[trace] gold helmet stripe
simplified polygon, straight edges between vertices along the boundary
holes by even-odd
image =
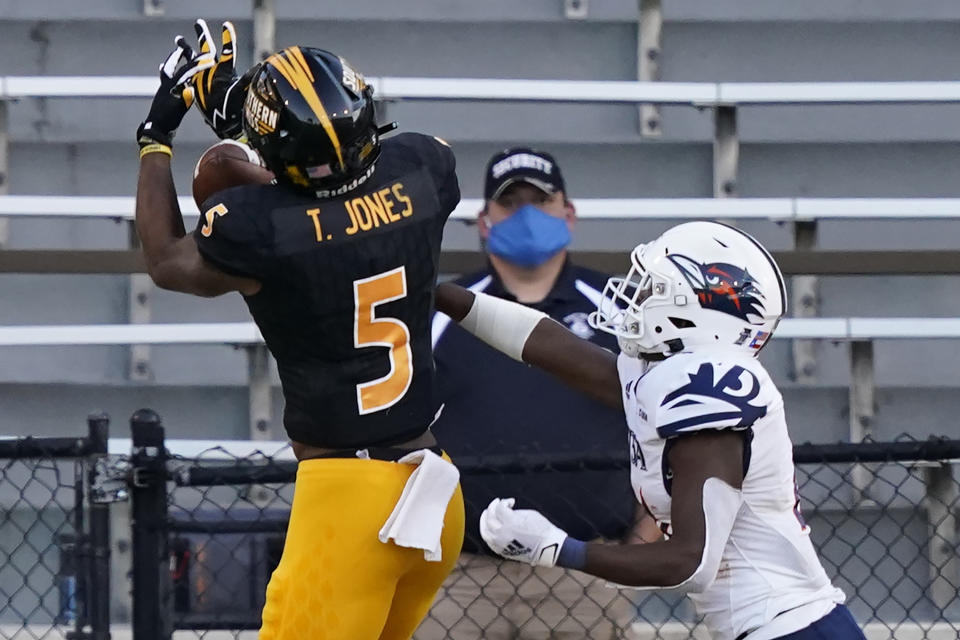
[[[330,139],[336,153],[338,162],[341,168],[345,168],[340,141],[331,121],[313,85],[314,77],[307,64],[299,47],[294,46],[271,56],[267,59],[267,63],[273,65],[290,84],[296,90],[302,95],[318,119]]]
[[[303,70],[309,71],[304,60],[302,69],[294,65],[290,65],[300,85],[299,90],[317,117],[332,143],[341,169],[345,168],[340,141],[331,121],[311,81]],[[291,59],[296,55],[290,52],[294,51],[302,57],[299,47],[291,47],[284,51]]]
[[[267,59],[267,63],[275,67],[288,82],[294,90],[300,90],[294,77],[294,70],[281,53],[274,54]]]
[[[299,47],[291,47],[286,50],[294,62],[299,64],[299,65],[305,72],[311,82],[314,82],[314,77],[308,65],[305,60]]]

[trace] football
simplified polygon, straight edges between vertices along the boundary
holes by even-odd
[[[202,211],[204,202],[216,192],[232,187],[247,184],[267,184],[274,178],[273,174],[263,166],[257,153],[247,145],[231,140],[223,140],[207,149],[200,158],[195,167],[192,185],[192,194],[197,207]]]

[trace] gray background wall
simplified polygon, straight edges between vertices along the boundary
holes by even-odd
[[[636,78],[636,3],[631,0],[592,2],[586,21],[566,20],[559,0],[382,3],[374,0],[343,2],[278,1],[277,47],[306,42],[338,51],[368,75],[632,80]],[[794,3],[665,0],[661,76],[668,81],[960,80],[960,6],[950,0],[858,2],[854,0]],[[479,197],[483,164],[492,152],[509,144],[532,144],[553,151],[563,168],[572,197],[702,197],[711,195],[712,122],[710,112],[682,107],[664,108],[661,139],[641,139],[631,106],[414,103],[387,104],[384,116],[398,120],[402,128],[439,134],[454,145],[464,197]],[[960,196],[960,105],[910,106],[753,107],[740,110],[741,147],[739,185],[741,196]],[[165,416],[171,435],[234,438],[246,437],[245,353],[228,347],[154,347],[152,383],[127,380],[128,351],[123,347],[0,348],[0,434],[54,434],[81,431],[87,411],[103,408],[114,414],[116,434],[133,409],[149,404]],[[175,33],[191,34],[196,3],[166,0],[164,17],[144,17],[134,0],[95,0],[85,3],[0,1],[0,72],[4,75],[149,75],[168,51]],[[147,99],[24,99],[10,106],[10,191],[15,194],[133,195],[137,173],[133,131],[147,109]],[[956,397],[958,341],[886,341],[876,344],[878,392],[877,434],[959,434]],[[127,322],[128,281],[124,276],[0,275],[0,324],[57,324]],[[822,278],[823,316],[960,316],[960,279],[950,277]],[[786,392],[795,439],[835,440],[847,437],[848,346],[820,343],[817,383],[800,386],[791,381],[788,342],[771,345],[764,360]],[[960,223],[946,221],[822,222],[819,243],[824,248],[959,248]],[[111,221],[13,220],[10,224],[10,248],[121,248],[127,242],[126,226]],[[155,321],[239,321],[249,317],[238,295],[208,301],[157,291],[153,304]],[[573,248],[625,250],[662,232],[669,222],[583,222],[579,226]],[[187,194],[193,163],[212,138],[194,112],[177,135],[175,171],[181,193]],[[218,0],[201,5],[212,26],[229,17],[238,24],[241,66],[250,63],[251,16],[249,3]],[[756,220],[742,226],[775,250],[792,245],[790,227]],[[455,221],[448,226],[444,245],[452,250],[477,247],[475,228]],[[272,436],[283,437],[275,415]]]
[[[279,0],[276,45],[311,44],[335,50],[370,76],[400,76],[614,80],[636,80],[636,0],[592,0],[586,21],[567,21],[560,0],[408,0],[403,2]],[[952,0],[806,0],[800,3],[759,0],[665,0],[661,76],[665,81],[779,81],[960,80],[960,4]],[[586,105],[450,104],[416,102],[386,104],[383,118],[397,119],[403,129],[434,133],[453,143],[464,197],[480,197],[483,164],[493,152],[510,144],[531,144],[550,150],[560,162],[572,197],[705,197],[712,194],[712,121],[710,112],[681,107],[663,108],[663,137],[653,140],[640,138],[635,107]],[[743,197],[796,196],[960,197],[960,105],[896,106],[753,107],[741,109],[739,191]],[[128,380],[128,350],[122,347],[0,348],[0,435],[83,434],[87,413],[104,409],[113,416],[113,435],[126,435],[125,421],[135,409],[150,405],[164,417],[169,438],[245,439],[248,435],[247,366],[244,351],[216,346],[153,348],[151,382]],[[141,0],[0,0],[0,75],[152,75],[178,32],[190,35],[198,5],[214,28],[227,17],[238,24],[241,65],[250,64],[251,2],[164,0],[165,16],[143,17]],[[10,105],[10,194],[133,196],[137,167],[133,133],[149,106],[146,99],[25,99]],[[945,435],[960,438],[959,341],[877,342],[875,437]],[[0,275],[0,325],[126,323],[129,280],[124,276]],[[794,441],[830,442],[848,438],[848,345],[818,343],[817,382],[801,385],[791,380],[789,342],[774,341],[763,359],[784,391]],[[960,316],[960,278],[946,277],[821,278],[822,316]],[[828,221],[820,224],[819,245],[826,249],[960,249],[960,221]],[[11,220],[9,248],[125,248],[128,229],[113,221]],[[237,294],[209,301],[158,290],[153,297],[154,322],[245,321],[249,315]],[[573,249],[627,250],[667,229],[668,222],[581,222]],[[178,133],[174,166],[180,192],[186,195],[194,162],[213,139],[193,112]],[[774,250],[792,246],[790,227],[756,220],[742,226]],[[873,528],[923,542],[927,533],[919,516],[905,528],[910,508]],[[5,541],[21,535],[25,515],[19,493],[4,490],[0,506],[12,512]],[[35,549],[47,549],[60,524],[55,508],[44,513],[45,525],[24,536]],[[477,248],[476,229],[453,221],[443,241],[448,249]],[[927,570],[922,549],[899,569],[878,572],[879,580],[902,573],[922,584]],[[37,589],[48,588],[57,559],[40,557]],[[813,523],[820,543],[833,531],[829,514]],[[803,492],[814,504],[828,496],[822,485],[808,483]],[[282,439],[278,388],[270,437]],[[27,569],[36,557],[23,545],[14,555]],[[23,581],[10,567],[0,580],[6,589]],[[825,548],[827,561],[841,563],[847,548]],[[911,581],[894,593],[907,600],[918,596]],[[867,569],[844,567],[849,580]],[[26,593],[17,602],[32,608],[35,599]],[[648,600],[644,614],[655,617],[657,607]],[[922,601],[914,613],[929,615]],[[62,504],[72,497],[60,486]]]

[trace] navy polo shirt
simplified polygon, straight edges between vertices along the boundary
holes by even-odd
[[[623,412],[611,409],[569,388],[537,368],[515,361],[488,346],[438,312],[432,322],[439,399],[445,406],[433,428],[439,442],[456,463],[458,456],[563,454],[582,453],[628,458],[627,429]],[[630,484],[628,468],[615,471],[592,470],[523,472],[500,474],[462,474],[461,481],[466,507],[465,551],[487,551],[479,536],[479,515],[494,497],[516,497],[518,508],[535,508],[573,537],[587,541],[598,537],[617,538],[624,534],[632,521],[635,500]],[[549,295],[541,302],[530,306],[544,312],[580,336],[616,352],[616,338],[588,327],[587,317],[596,307],[608,275],[573,265],[568,260]],[[504,287],[492,268],[457,279],[462,286],[509,300],[517,300]]]

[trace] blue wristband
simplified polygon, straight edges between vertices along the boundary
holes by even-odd
[[[561,567],[580,570],[585,566],[586,560],[586,542],[568,536],[564,541],[559,552],[556,565]]]

